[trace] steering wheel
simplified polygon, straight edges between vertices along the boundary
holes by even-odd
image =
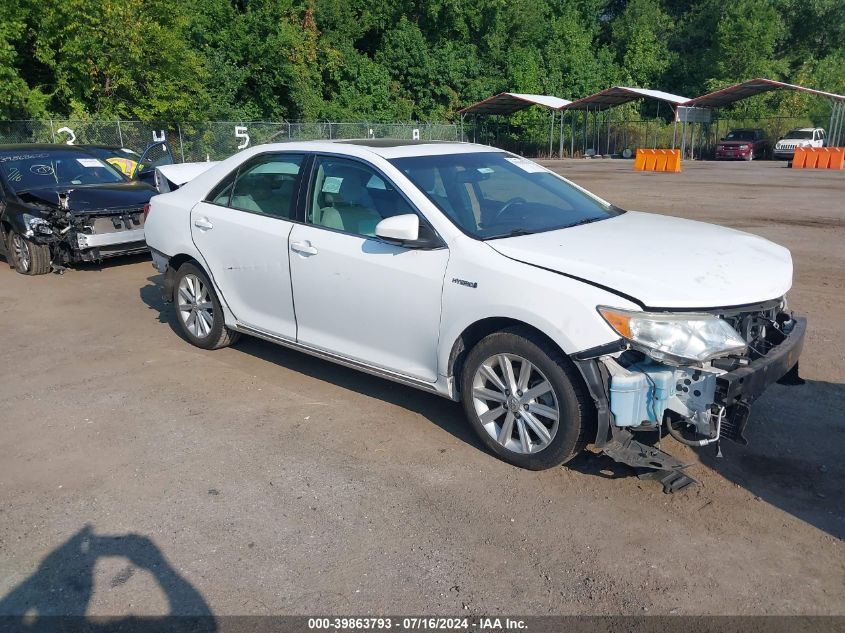
[[[504,204],[501,208],[495,215],[492,222],[494,224],[508,211],[515,206],[519,204],[525,204],[526,200],[521,197],[513,197],[504,203]]]

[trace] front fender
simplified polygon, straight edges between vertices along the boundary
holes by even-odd
[[[450,259],[444,282],[440,341],[438,351],[438,374],[448,376],[450,372],[450,358],[454,344],[468,327],[482,320],[499,317],[525,323],[546,335],[568,355],[617,341],[619,336],[609,327],[596,310],[597,305],[609,305],[637,310],[638,306],[627,300],[608,291],[565,276],[504,257],[483,244],[477,243],[481,248],[469,256]]]

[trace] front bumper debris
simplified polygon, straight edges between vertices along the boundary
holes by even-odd
[[[786,323],[786,328],[774,323],[763,341],[757,341],[754,355],[742,358],[736,357],[727,358],[721,363],[690,368],[675,368],[676,384],[668,391],[654,380],[649,380],[651,387],[647,394],[650,403],[661,402],[666,408],[665,418],[661,407],[659,416],[651,421],[644,419],[640,426],[618,426],[611,407],[611,374],[617,357],[633,371],[650,371],[654,365],[643,368],[643,362],[622,361],[631,351],[620,352],[617,344],[576,354],[571,357],[582,374],[596,406],[597,418],[596,447],[616,461],[631,466],[640,473],[640,477],[659,481],[667,493],[678,491],[696,482],[682,471],[687,466],[656,447],[636,441],[632,431],[660,431],[665,424],[673,424],[669,411],[687,411],[687,405],[702,412],[696,415],[717,415],[720,423],[711,439],[701,443],[681,442],[690,445],[701,445],[726,439],[746,444],[743,433],[749,417],[751,404],[770,386],[776,382],[784,384],[802,384],[797,375],[797,367],[806,333],[807,319],[782,313],[778,317],[778,323]],[[703,379],[711,375],[709,393],[700,393],[708,383],[699,381],[699,373]],[[693,415],[690,408],[686,415]]]
[[[789,373],[791,369],[797,365],[801,353],[806,332],[806,318],[796,316],[794,325],[783,341],[762,357],[745,366],[716,377],[717,389],[717,403],[727,407],[739,402],[750,404],[760,396],[766,389]]]
[[[139,229],[98,234],[91,234],[77,233],[78,247],[82,249],[140,242],[144,242],[145,238],[144,233],[144,228]]]

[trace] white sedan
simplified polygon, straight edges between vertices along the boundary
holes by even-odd
[[[176,191],[152,198],[145,234],[185,338],[196,346],[213,350],[233,343],[241,334],[251,335],[462,402],[471,424],[492,452],[512,464],[534,470],[566,463],[589,443],[621,462],[654,469],[669,491],[689,483],[681,465],[659,449],[633,439],[668,433],[685,444],[702,445],[728,438],[741,441],[750,403],[771,383],[785,377],[795,382],[806,322],[791,316],[784,298],[793,278],[790,252],[761,238],[722,227],[617,208],[536,163],[491,147],[460,143],[366,140],[275,144],[249,148],[208,169]]]

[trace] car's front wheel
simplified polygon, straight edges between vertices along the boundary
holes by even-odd
[[[48,245],[33,243],[15,230],[9,233],[7,250],[12,264],[18,273],[29,275],[39,275],[48,273],[51,269],[50,249]]]
[[[182,333],[195,346],[205,349],[218,349],[233,344],[239,337],[239,333],[226,327],[220,302],[211,283],[205,273],[193,264],[187,263],[178,268],[174,281],[174,291],[173,302],[176,308],[177,317]]]
[[[465,361],[461,379],[462,400],[467,417],[483,442],[493,453],[513,465],[534,470],[546,469],[569,461],[589,443],[589,432],[594,429],[595,415],[593,405],[574,366],[554,345],[527,329],[513,328],[488,335],[470,351]]]

